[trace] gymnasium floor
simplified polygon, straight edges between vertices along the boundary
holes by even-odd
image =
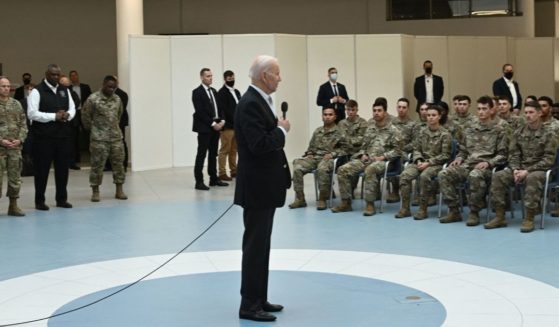
[[[110,173],[106,173],[101,202],[96,204],[89,202],[88,170],[71,171],[69,191],[74,210],[54,208],[54,187],[49,185],[47,192],[48,213],[33,210],[33,179],[25,177],[20,204],[28,215],[22,218],[6,217],[7,199],[0,199],[0,327],[62,313],[59,317],[37,321],[22,326],[325,326],[485,326],[498,327],[532,326],[536,327],[559,326],[559,246],[559,219],[547,217],[546,228],[526,235],[519,232],[520,218],[510,221],[507,228],[489,231],[480,226],[470,228],[461,223],[441,225],[436,218],[436,207],[431,207],[429,220],[393,219],[399,204],[388,204],[383,213],[368,218],[361,215],[362,202],[354,201],[354,212],[337,214],[315,210],[311,176],[306,178],[308,207],[294,210],[285,207],[277,211],[273,236],[269,300],[286,306],[275,323],[259,323],[238,320],[242,223],[241,209],[234,206],[203,236],[182,254],[143,281],[107,299],[68,314],[64,313],[98,300],[147,274],[185,247],[231,206],[234,187],[214,188],[207,192],[193,190],[192,168],[129,173],[125,188],[130,200],[116,201]],[[287,201],[292,201],[293,193],[290,189]]]

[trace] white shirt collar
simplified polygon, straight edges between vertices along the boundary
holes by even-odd
[[[50,89],[55,89],[57,88],[59,84],[58,84],[54,86],[49,83],[47,79],[44,79],[44,80],[48,87],[52,88]]]
[[[274,114],[275,116],[275,111],[272,97],[256,86],[252,84],[250,86],[254,88],[266,101],[267,104]]]

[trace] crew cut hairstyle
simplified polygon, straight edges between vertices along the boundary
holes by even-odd
[[[117,81],[117,79],[112,75],[106,75],[103,80],[103,84],[107,83],[108,81],[112,81],[116,83]]]
[[[478,98],[477,103],[481,104],[485,104],[489,106],[489,108],[493,108],[494,104],[493,103],[493,99],[490,97],[486,95],[484,96],[480,96],[482,97]]]
[[[387,102],[386,98],[382,97],[377,97],[374,102],[372,107],[381,106],[382,106],[384,111],[387,111]]]
[[[345,106],[346,108],[350,107],[351,108],[358,108],[358,104],[356,100],[351,99],[349,100],[348,100]]]
[[[200,72],[200,76],[204,76],[202,75],[207,71],[212,71],[208,68],[202,68]]]
[[[552,106],[554,101],[549,97],[547,96],[541,96],[536,100],[539,101],[543,101],[547,102],[549,106]]]
[[[541,111],[541,105],[536,101],[528,101],[525,105],[525,107],[532,107],[536,109],[537,111]]]
[[[224,79],[228,78],[229,77],[234,76],[234,75],[233,71],[229,70],[226,70],[223,75]]]
[[[407,98],[403,97],[401,98],[400,98],[396,101],[399,102],[406,102],[406,103],[409,107],[409,100]]]

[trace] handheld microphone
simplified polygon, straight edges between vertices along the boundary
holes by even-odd
[[[288,110],[288,103],[284,101],[284,102],[281,103],[282,118],[285,120],[286,118],[286,114]]]

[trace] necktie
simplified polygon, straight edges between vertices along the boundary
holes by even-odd
[[[337,85],[335,84],[333,85],[334,91],[334,95],[336,96],[340,95],[338,94]]]
[[[216,118],[218,118],[218,114],[213,95],[213,91],[212,93],[211,88],[208,88],[208,91],[211,105],[214,110],[215,115],[213,116]]]

